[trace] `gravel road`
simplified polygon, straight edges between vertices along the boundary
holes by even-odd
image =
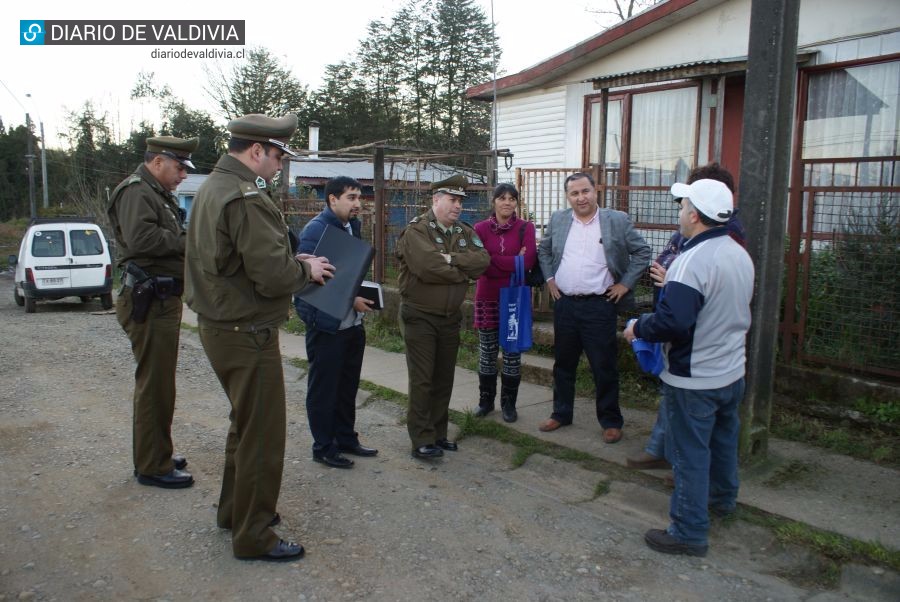
[[[741,523],[717,526],[709,558],[666,557],[648,550],[641,540],[646,528],[665,525],[665,494],[630,483],[614,482],[609,494],[597,496],[594,490],[604,475],[537,455],[515,470],[511,468],[512,448],[491,440],[465,439],[459,451],[432,465],[411,459],[402,410],[390,401],[362,400],[357,422],[364,442],[382,450],[376,459],[359,458],[353,470],[331,470],[312,462],[304,406],[304,373],[285,362],[288,397],[288,442],[279,510],[284,519],[279,533],[306,545],[306,558],[286,565],[236,561],[232,556],[229,533],[214,526],[229,406],[194,333],[183,329],[178,372],[178,401],[173,428],[176,449],[187,456],[197,484],[192,489],[172,491],[140,486],[131,475],[131,398],[133,361],[127,340],[111,313],[102,312],[98,300],[86,305],[73,298],[39,305],[36,314],[27,315],[13,303],[9,273],[0,277],[0,585],[0,600],[574,600],[826,600],[835,594],[799,586],[798,576],[813,565],[804,553],[779,547],[765,530]]]

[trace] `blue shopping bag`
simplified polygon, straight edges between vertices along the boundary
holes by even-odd
[[[659,342],[649,342],[639,338],[635,338],[631,344],[641,370],[655,376],[659,376],[665,367],[663,352],[663,343]],[[665,289],[661,289],[657,304],[657,308],[664,297]]]
[[[499,306],[499,342],[504,351],[508,353],[520,353],[529,350],[532,346],[532,320],[531,289],[525,282],[524,256],[518,255],[515,259],[515,271],[510,278],[510,287],[500,289]]]

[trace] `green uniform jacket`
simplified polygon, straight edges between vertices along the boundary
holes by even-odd
[[[186,258],[185,301],[199,315],[201,324],[232,330],[252,330],[278,326],[287,319],[292,293],[304,287],[311,280],[308,265],[295,259],[291,252],[287,228],[281,213],[264,189],[259,189],[254,182],[257,176],[236,158],[226,155],[221,157],[211,174],[199,189],[194,200],[189,226]]]
[[[470,280],[476,279],[488,268],[490,257],[473,228],[465,222],[459,222],[452,227],[452,233],[449,238],[439,227],[433,211],[428,212],[412,220],[401,235],[397,244],[397,255],[400,261],[399,286],[403,302],[425,313],[448,316],[458,311],[464,299]],[[449,254],[451,259],[449,264],[440,253]]]
[[[113,190],[109,207],[107,211],[117,244],[117,256],[120,267],[132,261],[152,275],[168,276],[182,280],[184,271],[185,233],[180,217],[178,203],[170,191],[165,190],[143,164]]]

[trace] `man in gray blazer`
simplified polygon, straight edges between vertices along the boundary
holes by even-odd
[[[553,414],[538,427],[546,433],[571,424],[573,419],[576,368],[583,350],[592,370],[596,391],[596,413],[603,431],[604,443],[616,443],[622,438],[623,419],[619,406],[619,388],[617,364],[617,308],[633,306],[633,290],[639,277],[648,267],[651,257],[651,248],[634,228],[626,213],[598,207],[595,183],[588,173],[574,173],[565,180],[565,189],[570,208],[554,212],[538,247],[538,256],[554,306],[554,388]]]

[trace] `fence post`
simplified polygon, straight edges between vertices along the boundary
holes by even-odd
[[[374,150],[373,180],[374,184],[374,200],[373,229],[375,250],[374,263],[374,280],[379,283],[384,283],[386,242],[385,237],[385,231],[386,227],[385,218],[384,183],[384,144],[376,144]]]
[[[748,339],[746,394],[741,408],[740,459],[745,462],[766,457],[771,416],[784,253],[785,221],[788,193],[793,98],[796,78],[796,59],[800,0],[752,0],[744,110],[739,194],[743,219],[747,234],[747,247],[756,269],[751,328]]]

